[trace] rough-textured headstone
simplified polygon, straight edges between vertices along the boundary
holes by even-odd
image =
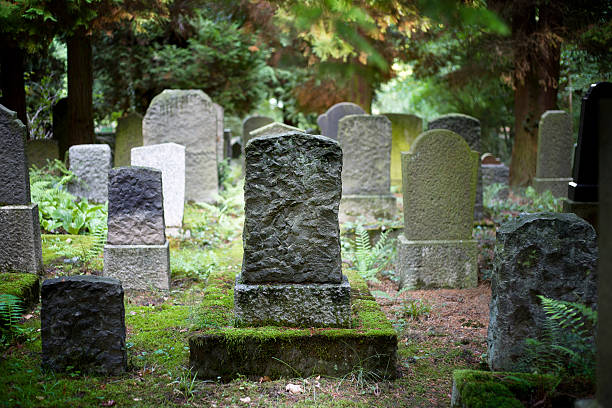
[[[322,135],[329,137],[338,140],[338,131],[339,121],[344,117],[348,115],[363,115],[367,113],[359,106],[351,102],[341,102],[343,103],[338,103],[329,108],[323,115],[320,115],[317,121]]]
[[[143,120],[143,141],[145,146],[149,145],[172,142],[185,146],[185,161],[186,165],[185,184],[185,199],[197,202],[213,202],[218,192],[217,149],[216,141],[217,133],[217,118],[214,106],[210,98],[200,90],[164,90],[161,94],[157,95],[152,101]]]
[[[481,165],[497,165],[502,164],[499,158],[495,157],[492,153],[483,153],[481,157]]]
[[[153,290],[155,289],[166,290],[170,289],[170,270],[169,243],[167,240],[164,244],[156,245],[115,245],[107,244],[104,248],[104,276],[112,277],[120,280],[125,289],[142,290]]]
[[[485,187],[494,184],[503,184],[508,185],[509,181],[509,168],[503,164],[482,164],[481,166],[483,186]]]
[[[184,211],[185,181],[185,147],[174,143],[164,143],[164,144],[145,146],[132,149],[131,158],[131,165],[136,166],[148,167],[157,169],[162,172],[163,199],[164,217],[166,228],[174,229],[178,229],[182,227],[182,223]]]
[[[76,371],[106,375],[119,375],[127,370],[126,336],[123,288],[118,280],[109,278],[90,276],[69,276],[44,281],[41,290],[41,320],[42,366],[57,371]]]
[[[391,169],[390,168],[391,185],[396,187],[401,190],[402,185],[401,170],[401,152],[409,150],[410,146],[423,130],[423,119],[418,116],[410,114],[390,113],[382,113],[391,121],[392,128]]]
[[[224,115],[224,109],[220,104],[213,103],[215,111],[217,123],[216,146],[217,144],[217,161],[220,162],[224,159]]]
[[[592,306],[597,304],[597,239],[594,229],[586,222],[573,214],[549,213],[523,214],[498,227],[491,287],[490,320],[488,331],[488,362],[493,371],[515,371],[519,369],[525,354],[525,338],[542,339],[545,317],[537,295],[542,295],[552,299],[579,302]]]
[[[41,140],[28,140],[26,144],[26,154],[28,163],[28,167],[37,166],[35,167],[41,168],[47,165],[48,163],[60,158],[59,155],[59,151],[57,141],[52,139],[45,139]]]
[[[402,154],[403,164],[404,232],[398,239],[398,254],[401,284],[409,288],[434,287],[468,287],[475,286],[477,282],[477,254],[476,241],[472,240],[473,209],[475,197],[477,168],[479,160],[478,153],[471,150],[465,140],[456,133],[446,130],[433,130],[421,134],[412,145],[410,151]]]
[[[567,195],[567,188],[568,184],[571,180],[571,167],[573,140],[571,119],[568,113],[564,111],[546,111],[541,117],[539,124],[538,135],[538,150],[536,172],[536,176],[534,179],[534,188],[540,193],[549,190],[554,196],[565,198]]]
[[[117,120],[118,122],[116,132],[114,156],[114,166],[116,167],[129,166],[131,162],[131,149],[143,145],[142,125],[143,117],[138,112],[133,112]]]
[[[17,117],[16,113],[0,105],[0,151],[1,155],[0,166],[0,205],[26,205],[30,203],[30,194],[29,175],[25,153],[26,133],[26,128]]]
[[[60,160],[64,160],[69,149],[68,140],[68,102],[67,98],[61,98],[53,107],[52,113],[53,117],[52,127],[53,129],[53,137],[58,143],[58,147]]]
[[[253,136],[251,136],[251,132],[269,124],[274,123],[274,119],[270,117],[259,115],[248,116],[243,122],[242,127],[242,142],[243,148]]]
[[[481,152],[481,130],[480,121],[473,117],[466,115],[453,113],[453,114],[444,115],[435,119],[428,124],[428,130],[439,129],[444,129],[452,131],[458,134],[465,139],[471,149],[477,152]],[[479,220],[483,218],[482,176],[480,165],[478,167],[477,180],[476,199],[474,209],[474,219]]]
[[[75,174],[77,179],[68,185],[68,190],[78,197],[82,197],[94,202],[102,203],[108,200],[108,176],[111,166],[111,150],[109,146],[105,144],[86,144],[80,145],[70,146],[69,153],[70,170]]]

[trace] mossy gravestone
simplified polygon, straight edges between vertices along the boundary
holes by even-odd
[[[115,140],[114,167],[129,166],[131,163],[131,149],[143,145],[142,124],[143,116],[136,112],[132,112],[118,120]]]
[[[475,197],[477,169],[479,158],[477,152],[471,150],[465,140],[455,133],[447,130],[434,130],[423,133],[416,139],[409,152],[402,154],[403,164],[404,232],[398,238],[398,253],[400,277],[400,286],[410,288],[458,288],[475,287],[477,283],[477,243],[472,238],[473,210]]]
[[[391,122],[392,128],[392,137],[391,158],[390,169],[391,185],[401,191],[402,183],[401,156],[401,152],[410,150],[410,146],[423,130],[423,119],[418,116],[410,114],[390,113],[385,113],[381,115],[385,115]]]
[[[329,137],[336,140],[338,139],[339,120],[348,115],[362,115],[366,113],[360,106],[351,102],[341,102],[332,106],[323,114],[317,118],[317,123],[320,129],[322,135]]]
[[[351,312],[349,282],[341,273],[340,234],[338,220],[338,209],[341,193],[342,152],[338,143],[328,138],[300,133],[286,133],[279,135],[257,137],[248,142],[246,149],[244,249],[242,272],[237,278],[234,293],[235,314],[238,325],[246,326],[349,327]]]

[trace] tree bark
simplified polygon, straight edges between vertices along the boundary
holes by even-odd
[[[360,106],[369,114],[371,111],[371,106],[374,94],[374,90],[371,84],[364,75],[361,75],[357,70],[353,75],[352,85],[348,91],[348,101],[356,104]]]
[[[79,144],[88,144],[94,142],[93,114],[93,104],[92,91],[93,83],[91,39],[84,30],[79,30],[67,40],[68,58],[68,67],[67,71],[68,81],[68,128],[67,147]]]
[[[2,97],[0,102],[7,108],[16,112],[19,119],[27,126],[28,124],[26,110],[26,99],[24,78],[23,51],[18,48],[3,46],[0,49],[0,84],[2,91]]]

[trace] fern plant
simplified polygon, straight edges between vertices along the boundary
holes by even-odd
[[[390,262],[393,252],[393,248],[387,231],[381,233],[380,237],[374,246],[371,245],[368,231],[362,225],[357,224],[355,231],[356,236],[354,241],[355,251],[354,255],[356,270],[365,280],[377,282],[377,274]]]
[[[2,344],[19,334],[19,329],[17,325],[24,311],[22,299],[12,294],[2,294],[0,297],[0,327],[2,330]]]

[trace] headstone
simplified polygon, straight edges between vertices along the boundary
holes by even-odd
[[[82,276],[68,276],[44,280],[41,291],[41,323],[42,363],[43,367],[61,372],[69,371],[107,375],[119,375],[127,370],[126,336],[123,288],[118,280],[95,276],[86,275]]]
[[[483,187],[486,187],[493,184],[501,184],[508,185],[509,181],[509,168],[505,164],[501,163],[499,164],[481,164],[482,179]]]
[[[240,137],[233,137],[231,143],[231,158],[234,159],[239,159],[242,155],[242,142]]]
[[[217,131],[217,117],[213,103],[207,95],[200,90],[165,90],[152,100],[143,121],[143,136],[144,146],[149,145],[172,142],[185,146],[185,197],[186,201],[205,202],[213,202],[218,192],[217,147],[216,143]]]
[[[530,338],[542,340],[545,317],[537,295],[559,300],[584,303],[588,306],[596,305],[598,252],[596,232],[588,223],[573,214],[553,213],[522,214],[498,227],[491,287],[490,320],[487,340],[489,365],[493,371],[518,371],[525,355],[525,339]]]
[[[114,167],[129,166],[131,162],[131,157],[130,157],[132,148],[143,146],[142,122],[143,120],[143,116],[136,112],[132,112],[118,120],[116,132],[114,158]]]
[[[235,314],[239,325],[248,326],[274,325],[312,327],[350,327],[350,287],[346,277],[341,274],[340,235],[338,220],[338,210],[341,193],[342,152],[338,143],[328,138],[295,132],[254,138],[247,144],[246,151],[244,249],[242,272],[237,278],[234,293]]]
[[[163,198],[164,216],[167,235],[176,235],[182,226],[184,210],[185,182],[185,147],[174,143],[166,143],[162,144],[132,148],[131,161],[132,166],[138,166],[154,168],[162,171]]]
[[[153,288],[167,290],[170,284],[169,248],[164,229],[164,214],[162,184],[162,171],[145,167],[122,167],[113,169],[109,174],[108,236],[104,251],[104,275],[118,279],[122,282],[124,288],[142,290]]]
[[[300,129],[281,123],[277,122],[273,122],[254,130],[250,132],[249,140],[250,140],[256,137],[278,135],[291,132],[296,132],[307,133]]]
[[[62,98],[53,106],[52,113],[52,119],[53,139],[57,140],[60,160],[64,160],[70,146],[68,144],[68,98]]]
[[[493,155],[492,153],[484,153],[481,157],[481,165],[495,165],[502,164],[501,160]]]
[[[390,113],[383,113],[391,122],[392,126],[391,168],[390,173],[391,181],[391,185],[401,190],[402,185],[401,170],[401,152],[409,150],[410,146],[423,130],[423,119],[418,116],[410,114]]]
[[[274,119],[266,116],[258,115],[248,116],[243,122],[242,127],[242,143],[243,149],[251,137],[251,132],[269,124],[274,123]]]
[[[322,135],[329,137],[336,140],[338,139],[339,120],[348,115],[364,115],[366,113],[360,106],[350,102],[342,102],[334,105],[327,110],[325,114],[319,116],[317,120]]]
[[[50,139],[44,139],[40,140],[28,140],[26,144],[26,154],[28,162],[28,167],[36,166],[37,168],[41,168],[47,165],[48,163],[60,158],[59,153],[58,144],[56,140]]]
[[[428,130],[439,129],[443,129],[450,130],[458,134],[465,139],[471,149],[477,152],[481,152],[481,128],[479,120],[471,116],[460,114],[448,114],[437,118],[429,123]],[[480,220],[483,218],[482,176],[481,172],[480,162],[478,168],[476,198],[474,210],[474,220]]]
[[[540,193],[548,190],[556,197],[565,198],[567,195],[567,186],[571,179],[571,160],[573,143],[572,126],[571,119],[568,113],[564,111],[546,111],[541,117],[539,124],[538,135],[538,150],[536,172],[536,176],[533,183],[535,190]]]
[[[228,159],[232,157],[232,143],[231,145],[232,136],[231,129],[227,128],[225,128],[223,134],[223,157],[224,159]]]
[[[77,179],[69,183],[68,188],[69,192],[78,197],[85,198],[90,201],[98,203],[102,203],[108,201],[108,189],[107,191],[108,176],[111,166],[111,150],[109,146],[105,144],[85,144],[71,146],[68,153],[69,157],[70,169]]]
[[[473,209],[475,199],[476,179],[479,156],[477,152],[472,151],[464,139],[456,133],[446,130],[439,129],[425,132],[418,137],[411,147],[410,151],[402,154],[403,166],[404,232],[398,238],[398,258],[401,286],[413,289],[426,288],[460,288],[475,287],[477,283],[477,242],[472,239]]]
[[[214,103],[213,104],[215,110],[217,125],[216,141],[217,147],[217,162],[223,161],[224,157],[224,108],[218,104]]]

